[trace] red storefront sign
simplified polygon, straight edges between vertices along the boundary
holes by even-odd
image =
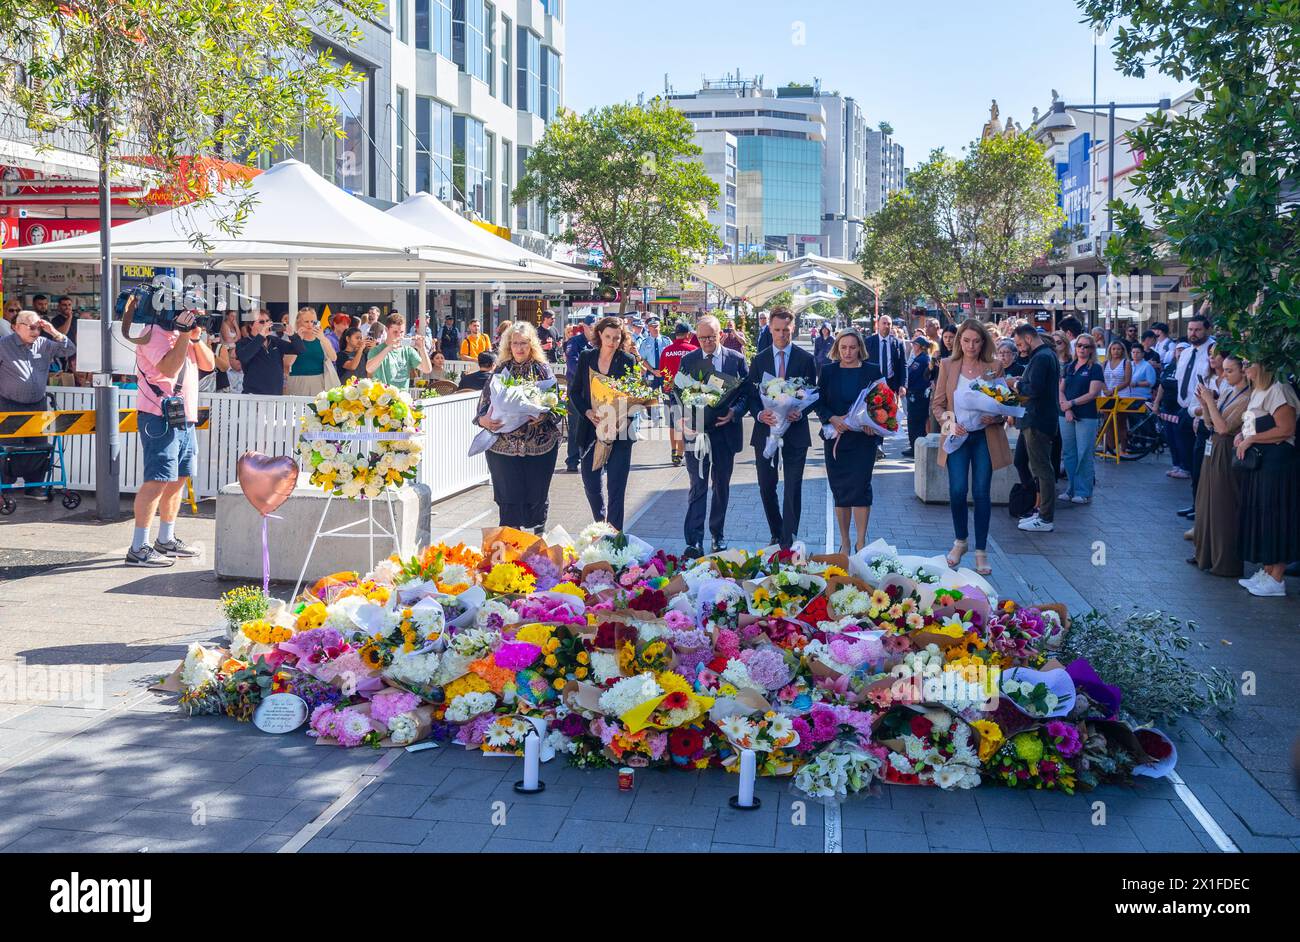
[[[100,227],[98,219],[44,219],[29,218],[19,220],[19,245],[41,245],[84,234],[98,232]],[[113,220],[114,226],[129,221],[123,219]]]

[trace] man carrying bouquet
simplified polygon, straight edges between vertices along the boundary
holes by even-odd
[[[807,452],[811,444],[807,415],[798,410],[789,413],[790,425],[782,437],[779,460],[763,457],[770,430],[779,424],[779,416],[763,407],[759,386],[765,375],[790,381],[801,381],[811,391],[817,387],[816,365],[812,355],[793,344],[793,315],[787,308],[777,307],[769,315],[770,346],[757,354],[746,377],[750,414],[756,418],[750,442],[755,452],[760,497],[769,528],[771,542],[788,550],[797,535],[801,513],[801,491]],[[781,470],[783,464],[785,480],[782,500],[778,502],[777,491]]]
[[[709,450],[706,457],[697,458],[694,449],[688,449],[686,456],[690,485],[684,531],[687,558],[701,556],[709,485],[713,487],[713,502],[707,516],[712,539],[712,552],[725,551],[724,529],[735,454],[743,447],[743,416],[748,402],[742,390],[728,409],[715,419],[711,428],[698,430],[697,434],[708,436]],[[721,328],[719,319],[706,314],[697,321],[696,334],[701,348],[682,357],[680,370],[691,377],[702,378],[715,374],[744,378],[747,373],[745,360],[742,355],[722,346],[720,342]]]

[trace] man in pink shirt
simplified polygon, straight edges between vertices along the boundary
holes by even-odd
[[[204,338],[204,330],[193,326],[197,311],[187,310],[175,319],[180,330],[167,331],[155,325],[148,327],[144,340],[137,340],[136,361],[138,382],[137,403],[139,437],[143,451],[143,478],[134,501],[135,528],[131,547],[126,556],[126,565],[156,568],[172,566],[176,558],[196,557],[199,552],[175,535],[174,526],[181,502],[184,480],[193,476],[196,454],[195,426],[198,418],[198,371],[215,369],[215,358]],[[163,400],[177,397],[183,400],[184,427],[174,427],[165,417]],[[160,517],[158,541],[149,545],[149,526],[156,511]]]

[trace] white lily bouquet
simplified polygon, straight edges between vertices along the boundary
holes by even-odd
[[[704,376],[692,376],[683,370],[676,374],[674,384],[682,410],[683,432],[686,439],[693,442],[694,453],[697,459],[704,460],[709,454],[709,440],[707,434],[730,406],[737,391],[742,385],[742,378],[715,373]]]
[[[563,402],[558,393],[555,379],[534,380],[497,373],[490,380],[490,402],[487,414],[490,418],[504,423],[496,433],[484,428],[473,439],[467,456],[472,457],[489,449],[499,436],[516,430],[531,420],[548,413],[562,415],[564,411]]]
[[[1025,408],[1017,404],[1020,400],[1004,380],[1000,378],[996,380],[977,379],[968,385],[959,383],[953,396],[953,420],[968,431],[983,428],[982,421],[985,416],[1005,416],[1019,418],[1024,416]],[[968,436],[948,433],[943,441],[943,449],[950,454],[959,449]]]
[[[779,378],[764,372],[760,389],[760,398],[765,409],[774,413],[777,418],[777,425],[770,427],[763,455],[764,459],[774,459],[782,445],[784,435],[791,425],[791,413],[797,411],[805,415],[819,397],[818,390],[810,387],[802,378]]]

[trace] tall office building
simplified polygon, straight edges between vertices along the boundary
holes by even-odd
[[[877,129],[867,131],[867,170],[866,211],[868,215],[874,214],[884,205],[890,194],[903,188],[906,181],[903,146],[893,141],[892,131]]]
[[[797,254],[818,253],[821,248],[821,208],[823,165],[826,136],[826,115],[817,96],[781,97],[776,90],[763,88],[762,79],[730,76],[718,81],[708,81],[694,94],[668,94],[668,104],[684,113],[697,131],[697,143],[704,145],[703,135],[727,131],[737,142],[736,173],[736,239],[734,253],[782,249]],[[725,228],[718,233],[727,242]]]
[[[867,202],[867,123],[855,99],[823,91],[818,83],[765,88],[761,77],[748,78],[735,74],[716,81],[706,80],[698,91],[688,94],[667,93],[667,102],[684,114],[696,130],[695,142],[704,149],[706,169],[717,163],[708,156],[720,147],[717,135],[726,133],[736,141],[735,181],[719,179],[722,195],[718,219],[711,218],[732,257],[763,251],[789,255],[820,254],[843,258],[855,257],[860,247]],[[731,201],[735,203],[734,233],[729,215]]]
[[[345,50],[331,50],[336,57],[350,62],[363,76],[362,83],[338,98],[338,113],[345,137],[337,140],[315,131],[305,133],[292,153],[350,192],[382,200],[400,201],[415,192],[425,191],[485,222],[511,230],[512,240],[546,254],[556,227],[536,204],[514,205],[509,197],[528,155],[563,102],[564,0],[393,0],[388,5],[388,30],[369,22],[360,23],[363,39]]]
[[[736,258],[739,238],[738,221],[738,144],[735,136],[725,131],[702,131],[696,133],[694,141],[703,150],[698,159],[702,164],[705,172],[718,188],[717,207],[708,211],[708,220],[714,227],[723,246],[718,252],[728,258]]]
[[[867,122],[855,99],[836,95],[822,95],[820,99],[825,107],[827,136],[823,167],[822,196],[822,231],[826,256],[850,259],[856,258],[861,249],[863,233],[862,224],[867,211]]]

